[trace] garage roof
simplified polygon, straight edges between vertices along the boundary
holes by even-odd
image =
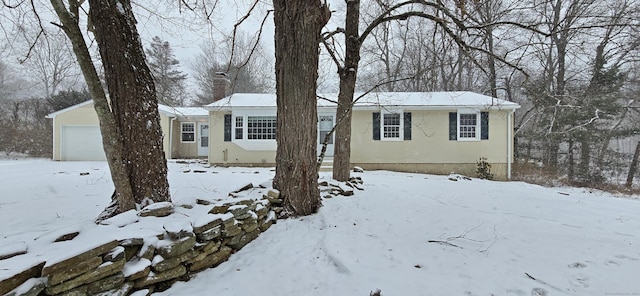
[[[201,107],[173,107],[161,104],[158,104],[158,109],[160,113],[165,115],[169,117],[179,117],[183,118],[201,116],[208,116],[208,111]],[[81,107],[91,104],[93,104],[93,100],[89,100],[66,108],[52,113],[47,115],[46,118],[54,119],[57,115],[68,112]]]

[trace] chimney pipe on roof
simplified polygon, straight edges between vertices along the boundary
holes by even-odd
[[[223,72],[216,72],[213,78],[213,102],[217,101],[231,94],[231,81],[227,78],[227,74]]]

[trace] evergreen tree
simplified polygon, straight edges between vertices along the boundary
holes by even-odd
[[[87,89],[80,91],[69,89],[70,90],[62,91],[58,92],[58,94],[46,99],[47,103],[53,111],[58,111],[77,104],[87,101],[92,99]]]
[[[184,81],[188,75],[177,69],[180,63],[176,58],[168,41],[164,41],[156,35],[151,42],[151,47],[146,50],[147,58],[147,63],[152,74],[156,88],[156,92],[159,103],[174,106],[181,106],[185,105],[185,98]]]

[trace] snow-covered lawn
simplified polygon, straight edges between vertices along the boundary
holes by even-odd
[[[370,291],[380,289],[385,296],[396,295],[640,295],[640,201],[637,196],[623,198],[606,193],[570,188],[548,188],[517,182],[495,182],[479,180],[453,182],[442,176],[372,171],[359,174],[365,182],[364,191],[357,191],[355,196],[326,199],[318,215],[281,221],[218,267],[198,274],[190,281],[178,283],[160,295],[369,295]],[[92,221],[108,202],[113,188],[106,162],[56,162],[40,159],[8,160],[0,160],[0,237],[4,246],[17,241],[26,241],[58,229]],[[179,203],[192,204],[197,197],[224,198],[228,192],[250,182],[257,185],[273,177],[273,171],[265,168],[206,168],[199,164],[169,162],[172,199]]]

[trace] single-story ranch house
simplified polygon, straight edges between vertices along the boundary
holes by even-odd
[[[417,93],[369,93],[359,98],[353,108],[351,154],[351,164],[371,170],[382,169],[399,171],[447,174],[453,172],[475,176],[476,163],[480,157],[485,157],[492,166],[492,172],[498,180],[510,179],[513,156],[513,114],[520,106],[515,103],[471,92],[443,92]],[[276,149],[276,94],[233,94],[204,107],[174,108],[160,105],[161,125],[164,132],[164,147],[168,158],[191,158],[207,156],[210,164],[226,166],[274,166]],[[104,159],[104,153],[101,148],[97,117],[90,101],[48,115],[54,120],[54,160],[93,160]],[[319,95],[318,104],[318,146],[336,122],[336,108],[337,94]],[[333,154],[333,137],[328,146],[326,157],[330,160]]]
[[[431,93],[369,93],[361,97],[353,107],[352,127],[351,164],[371,170],[379,169],[440,174],[459,173],[475,176],[476,162],[481,157],[486,157],[496,178],[505,180],[510,178],[513,155],[513,112],[521,106],[515,103],[471,92],[435,92]],[[209,111],[210,139],[209,162],[216,165],[245,166],[249,165],[274,166],[276,146],[275,138],[276,128],[276,94],[234,94],[204,107]],[[320,144],[336,122],[336,108],[337,94],[329,95],[319,95],[318,104],[318,143]],[[333,150],[332,138],[325,155],[331,158]]]

